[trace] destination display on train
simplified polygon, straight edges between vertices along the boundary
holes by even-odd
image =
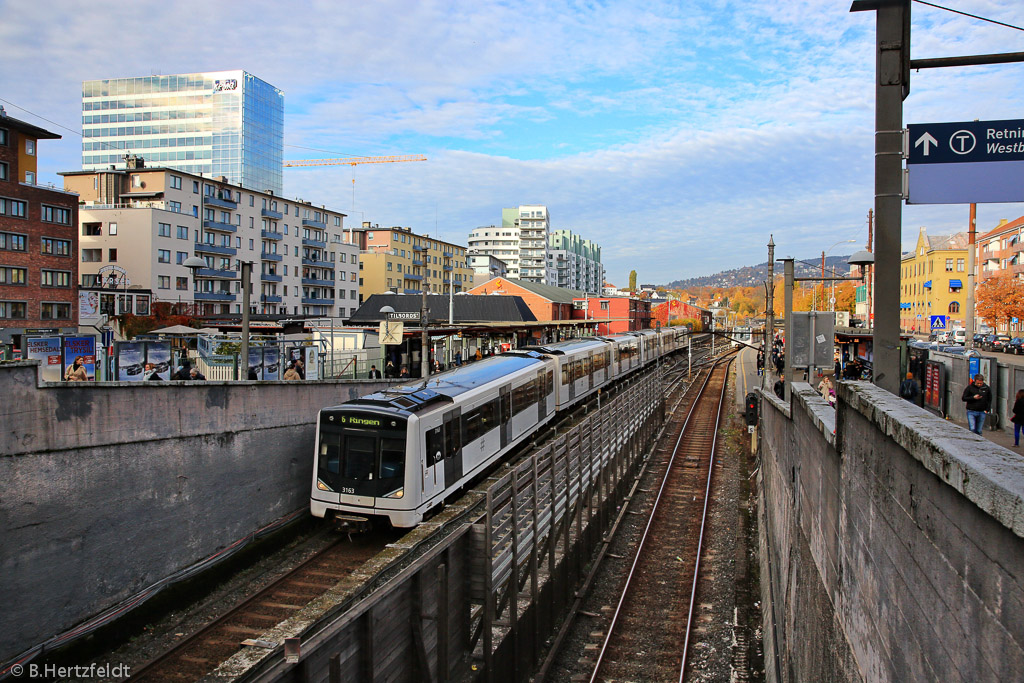
[[[324,424],[332,426],[362,429],[383,429],[388,430],[403,429],[405,421],[393,416],[385,416],[369,413],[333,412],[326,415]]]

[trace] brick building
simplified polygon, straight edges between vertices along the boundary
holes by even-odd
[[[521,297],[539,321],[565,321],[573,319],[574,300],[583,298],[583,293],[576,290],[570,290],[533,282],[527,282],[512,278],[495,278],[471,288],[468,294],[479,295],[501,294]]]
[[[78,324],[76,303],[78,198],[76,194],[37,185],[37,144],[39,140],[61,138],[57,134],[8,116],[0,107],[0,344],[4,358],[10,358],[13,350],[22,348],[24,335],[43,330],[49,333],[76,333]]]
[[[596,321],[595,332],[599,335],[608,335],[653,328],[650,300],[623,296],[612,297],[604,296],[602,297],[578,297],[574,299],[573,318],[578,319]]]

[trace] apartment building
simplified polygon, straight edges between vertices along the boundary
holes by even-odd
[[[66,190],[77,193],[83,201],[78,213],[80,277],[81,286],[101,286],[100,269],[113,265],[124,269],[129,282],[153,290],[154,300],[186,305],[201,315],[239,314],[242,306],[240,271],[242,262],[253,263],[250,297],[250,312],[276,315],[347,318],[358,306],[359,249],[344,233],[344,214],[300,199],[287,199],[268,192],[254,192],[222,178],[213,179],[164,167],[149,168],[141,157],[129,160],[129,168],[63,173]],[[192,272],[184,263],[191,255],[203,258],[208,266]]]
[[[60,139],[60,135],[11,117],[0,106],[0,348],[0,358],[11,358],[15,349],[21,349],[24,335],[35,333],[76,333],[78,321],[76,301],[78,197],[67,192],[37,185],[38,144],[40,140]]]
[[[1004,219],[994,228],[976,238],[976,264],[979,283],[988,278],[1010,272],[1016,277],[1024,280],[1024,259],[1020,256],[1024,248],[1024,215],[1012,221]]]
[[[903,255],[901,262],[901,297],[900,310],[901,328],[908,332],[927,333],[932,329],[932,316],[943,316],[944,329],[963,326],[966,319],[967,233],[931,237],[927,235],[926,229],[922,226],[914,250]]]
[[[595,295],[601,293],[604,281],[605,271],[601,261],[601,247],[592,241],[585,239],[569,230],[557,230],[549,234],[548,271],[554,273],[555,281],[550,283],[562,288],[579,290]]]
[[[489,254],[481,254],[475,253],[471,250],[467,250],[468,265],[474,271],[474,280],[478,282],[482,282],[499,277],[507,277],[508,268],[505,262],[497,257]]]
[[[243,70],[225,71],[84,81],[82,88],[82,169],[99,170],[125,166],[125,156],[143,156],[151,165],[209,177],[225,177],[229,183],[248,189],[280,195],[283,190],[283,92]]]
[[[389,291],[399,294],[419,294],[425,286],[428,293],[446,294],[464,292],[473,285],[473,270],[469,265],[466,247],[428,236],[413,233],[410,227],[383,228],[365,221],[362,228],[355,231],[353,241],[358,243],[360,251],[359,272],[360,302],[373,295]]]
[[[522,281],[553,285],[558,280],[554,262],[549,265],[548,252],[548,238],[550,230],[550,217],[547,207],[542,205],[523,205],[516,208],[502,209],[502,226],[487,226],[474,229],[469,235],[469,246],[474,254],[492,255],[506,262],[508,277]]]

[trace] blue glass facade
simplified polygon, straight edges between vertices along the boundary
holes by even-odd
[[[192,74],[85,81],[82,89],[83,129],[82,170],[99,170],[112,166],[123,167],[126,153],[144,157],[148,166],[176,168],[186,172],[214,177],[223,176],[230,182],[258,191],[269,190],[281,195],[283,188],[283,92],[243,70]]]

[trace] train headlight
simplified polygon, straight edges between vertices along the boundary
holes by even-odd
[[[322,481],[318,479],[317,482],[317,488],[322,491],[331,491],[333,490]]]
[[[402,488],[384,496],[383,497],[385,498],[400,499],[404,497],[404,488]]]

